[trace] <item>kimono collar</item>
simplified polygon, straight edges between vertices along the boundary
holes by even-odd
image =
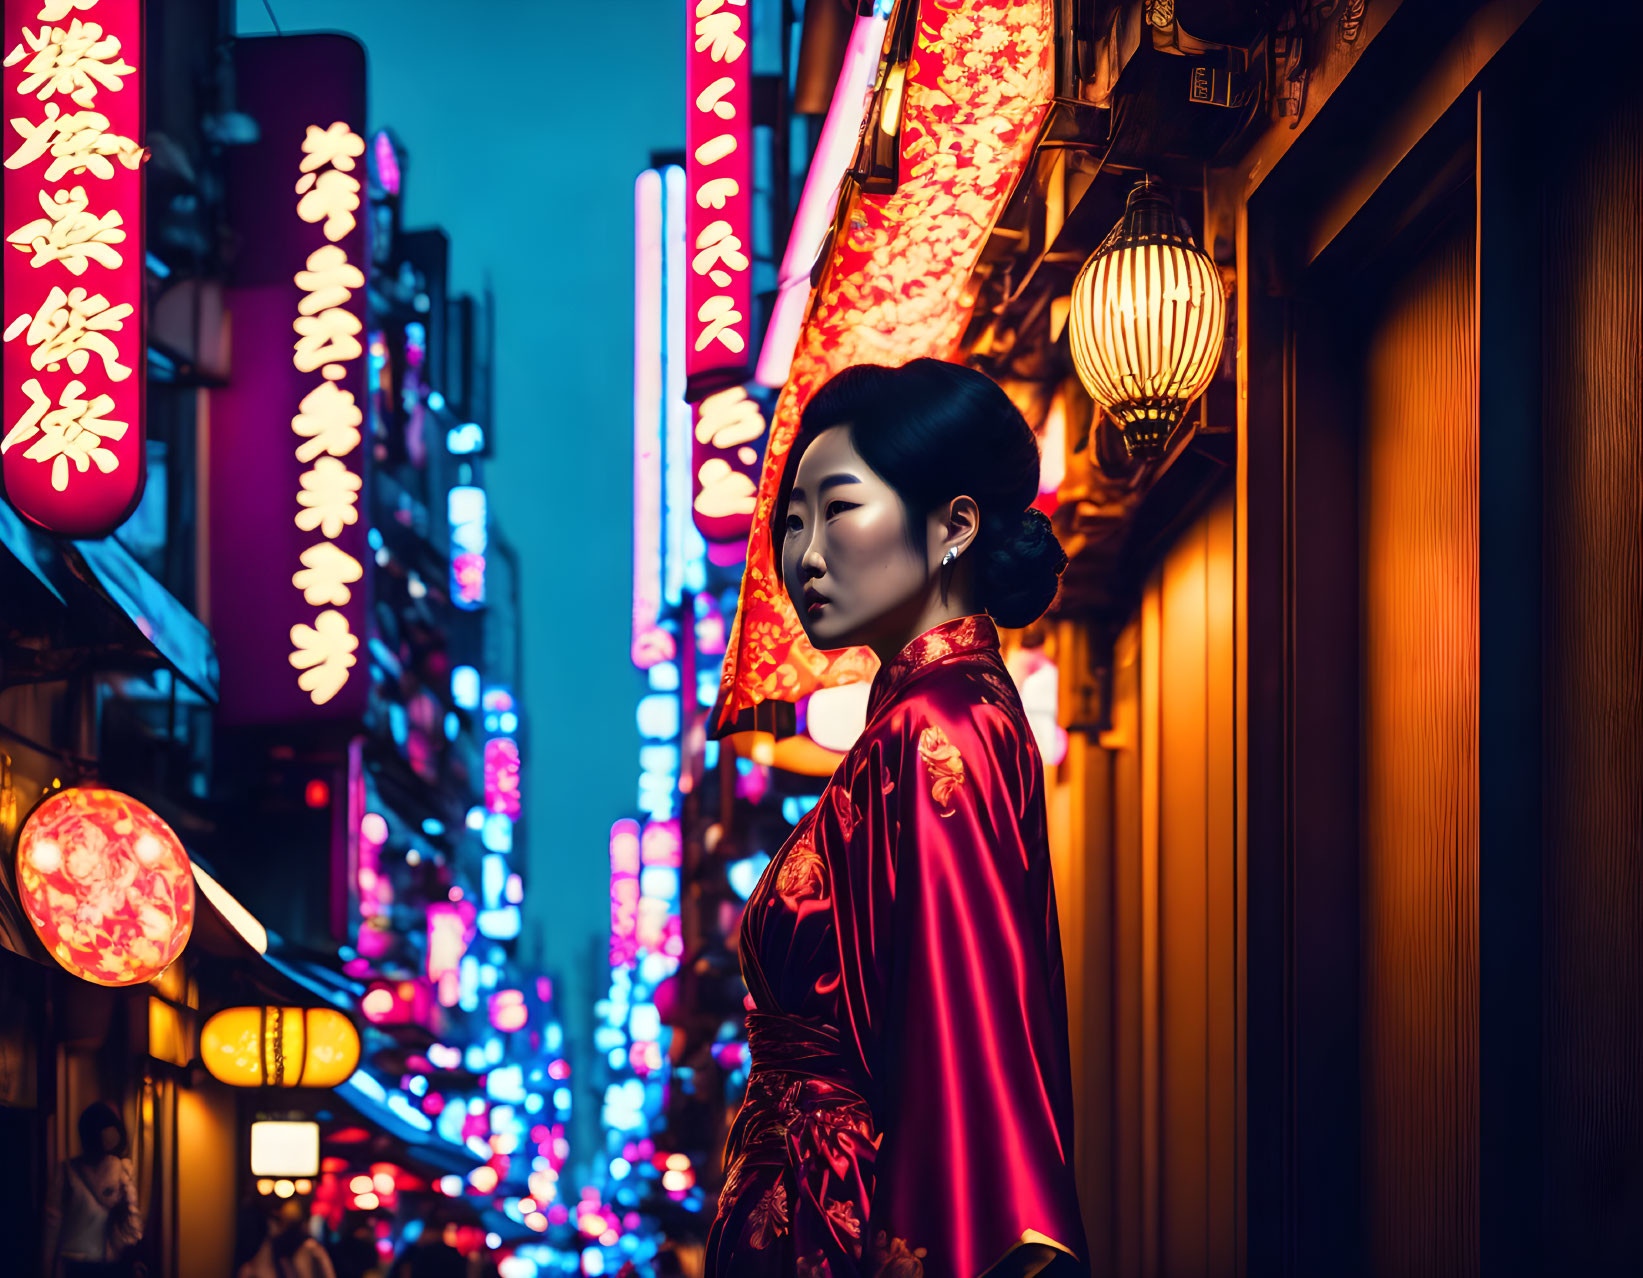
[[[991,618],[983,612],[946,621],[914,638],[888,665],[881,667],[875,677],[870,691],[866,717],[870,723],[885,705],[921,670],[944,659],[985,649],[997,651],[999,644],[998,633]]]

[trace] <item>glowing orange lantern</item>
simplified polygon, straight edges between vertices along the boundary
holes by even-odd
[[[208,1071],[218,1080],[236,1086],[315,1087],[330,1088],[345,1082],[359,1064],[361,1045],[357,1029],[345,1013],[329,1008],[270,1007],[237,1007],[218,1012],[207,1021],[201,1033],[201,1057]]]
[[[195,888],[190,860],[173,830],[147,806],[118,791],[91,787],[66,789],[45,799],[27,819],[17,841],[17,880],[20,899],[40,940],[66,970],[85,980],[105,986],[127,986],[150,980],[178,958],[190,936],[195,908]]]
[[[1122,218],[1081,270],[1071,293],[1068,332],[1075,367],[1089,394],[1117,420],[1130,457],[1158,458],[1192,401],[1204,392],[1215,374],[1225,337],[1226,295],[1215,264],[1195,243],[1167,197],[1149,180],[1134,187]]]

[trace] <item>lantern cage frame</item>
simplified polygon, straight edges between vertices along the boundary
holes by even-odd
[[[1131,189],[1122,216],[1076,275],[1071,294],[1073,309],[1081,311],[1091,303],[1102,264],[1119,253],[1152,247],[1174,250],[1196,265],[1193,270],[1207,297],[1212,287],[1220,305],[1206,323],[1195,327],[1193,345],[1168,372],[1164,386],[1150,393],[1128,392],[1122,383],[1137,381],[1134,373],[1121,368],[1101,350],[1099,341],[1070,315],[1066,329],[1075,369],[1099,408],[1115,421],[1130,459],[1151,461],[1163,455],[1191,405],[1213,382],[1227,332],[1227,292],[1218,267],[1198,244],[1162,183],[1149,173]],[[1104,309],[1104,297],[1094,296],[1094,306]]]

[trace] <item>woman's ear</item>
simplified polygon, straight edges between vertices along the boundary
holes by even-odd
[[[978,506],[974,499],[966,495],[960,495],[950,501],[942,518],[940,546],[941,556],[951,549],[958,556],[962,556],[972,545],[979,533],[980,516]]]

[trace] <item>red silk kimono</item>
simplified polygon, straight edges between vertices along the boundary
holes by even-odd
[[[746,1095],[726,1144],[726,1178],[707,1246],[707,1278],[996,1278],[1085,1272],[1088,1256],[1071,1169],[1073,1116],[1063,965],[1047,842],[1042,763],[989,618],[969,615],[925,632],[878,674],[871,689],[866,726],[812,810],[773,859],[746,905],[739,939],[752,1064]]]

